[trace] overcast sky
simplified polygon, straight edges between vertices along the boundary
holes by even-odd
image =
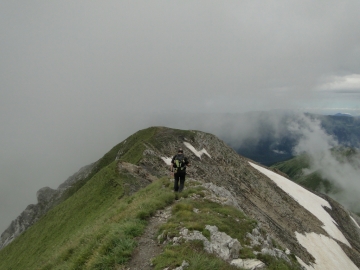
[[[99,159],[107,150],[139,129],[154,125],[178,126],[171,119],[154,117],[162,114],[188,112],[207,112],[238,113],[257,110],[290,109],[323,113],[347,112],[360,116],[360,4],[359,0],[331,1],[255,1],[74,1],[0,1],[0,234],[29,203],[36,203],[35,192],[43,186],[56,187],[81,167]],[[196,128],[196,121],[189,125]]]

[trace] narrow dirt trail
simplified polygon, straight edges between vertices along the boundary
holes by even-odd
[[[152,268],[150,264],[151,259],[156,256],[162,252],[162,246],[158,242],[156,238],[157,233],[160,226],[165,223],[170,216],[171,207],[165,208],[167,209],[157,211],[155,215],[149,219],[149,223],[145,230],[144,234],[138,238],[138,247],[134,250],[131,261],[130,261],[125,269],[130,270],[151,270]]]

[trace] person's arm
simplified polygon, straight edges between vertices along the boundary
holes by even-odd
[[[170,170],[170,172],[173,172],[174,164],[174,156],[171,161]]]
[[[187,158],[185,156],[185,162],[186,166],[190,167],[191,165]]]

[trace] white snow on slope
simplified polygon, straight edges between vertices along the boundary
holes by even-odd
[[[342,242],[350,247],[350,244],[336,225],[336,223],[329,214],[325,210],[323,206],[327,207],[331,209],[330,204],[325,200],[321,198],[307,190],[303,188],[299,185],[291,181],[280,175],[273,172],[262,167],[249,162],[251,166],[255,168],[275,182],[278,186],[286,192],[292,197],[301,205],[314,215],[324,224],[322,227],[330,236]]]
[[[308,265],[304,262],[300,259],[302,258],[300,258],[296,256],[295,256],[297,260],[300,264],[302,266],[306,269],[310,269]]]
[[[251,166],[267,176],[305,208],[316,216],[325,225],[321,226],[334,238],[350,246],[349,243],[341,232],[336,226],[336,222],[331,217],[324,209],[323,206],[329,207],[331,209],[330,204],[325,200],[308,191],[295,183],[282,176],[255,164],[249,162]],[[304,235],[299,233],[295,232],[298,241],[303,246],[314,256],[316,264],[309,266],[300,260],[298,261],[307,269],[323,270],[336,269],[358,269],[354,263],[350,260],[338,244],[332,239],[326,236],[314,233],[308,233]]]
[[[167,165],[171,165],[171,162],[172,158],[165,157],[161,157],[161,158]]]
[[[198,157],[201,159],[201,157],[204,153],[205,154],[209,157],[211,158],[211,157],[208,153],[204,148],[202,150],[198,151],[189,143],[188,142],[184,142],[184,145],[190,150]]]
[[[356,222],[354,218],[350,216],[350,217],[357,226],[359,228],[360,228],[359,224]]]
[[[306,233],[305,235],[295,232],[297,239],[302,246],[306,248],[309,253],[315,258],[315,263],[310,266],[306,265],[302,265],[307,269],[321,270],[338,269],[354,270],[358,270],[358,268],[349,258],[336,241],[326,236],[320,234],[312,233]]]

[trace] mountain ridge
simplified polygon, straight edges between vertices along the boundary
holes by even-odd
[[[120,201],[130,196],[138,194],[138,190],[144,190],[144,187],[156,182],[156,178],[163,179],[169,177],[169,171],[164,159],[171,157],[179,146],[183,147],[186,155],[190,158],[192,165],[189,169],[189,177],[204,184],[210,184],[225,188],[235,199],[238,210],[242,211],[249,217],[256,220],[264,231],[281,246],[287,249],[309,267],[316,264],[316,258],[297,240],[296,233],[303,235],[314,233],[332,239],[330,235],[322,228],[322,222],[299,203],[271,179],[250,164],[250,160],[238,155],[235,151],[213,135],[198,131],[190,131],[176,130],[163,127],[153,127],[137,132],[113,148],[108,158],[111,164],[105,166],[63,202],[53,208],[45,217],[50,218],[51,214],[60,211],[61,206],[75,196],[79,197],[82,191],[90,185],[97,186],[93,178],[109,166],[109,178],[103,179],[103,188],[107,190],[117,189],[124,194],[117,197]],[[354,222],[347,211],[340,205],[326,196],[316,194],[330,203],[331,209],[328,213],[344,234],[351,247],[335,240],[355,265],[360,266],[360,233]],[[11,246],[20,245],[21,239],[31,232],[26,232],[25,236],[21,235],[10,245],[0,252],[0,256],[9,251]],[[175,195],[164,191],[169,200],[173,200]],[[209,155],[204,154],[199,156],[200,149],[205,149]],[[162,180],[165,186],[170,184],[169,180]],[[150,213],[144,216],[145,220],[154,214]],[[44,218],[36,223],[39,228]],[[92,255],[88,255],[85,260],[90,260]],[[264,256],[260,251],[259,257]],[[78,180],[84,182],[85,178]],[[226,194],[224,198],[231,196]]]

